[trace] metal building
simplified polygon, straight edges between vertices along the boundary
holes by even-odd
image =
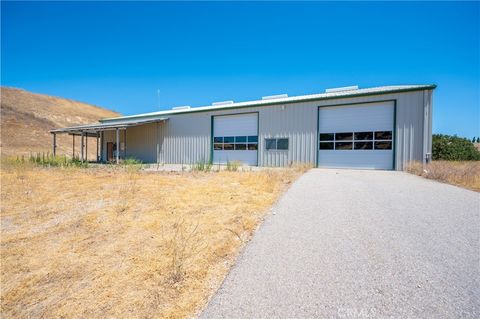
[[[195,164],[202,161],[225,164],[230,161],[239,161],[245,164],[263,166],[285,166],[295,163],[309,163],[319,167],[376,169],[390,169],[401,170],[408,161],[428,161],[431,153],[432,127],[432,95],[435,85],[402,85],[360,89],[356,87],[329,89],[325,93],[290,97],[284,94],[264,97],[260,100],[236,103],[232,101],[219,102],[203,107],[177,107],[170,110],[101,120],[96,124],[51,130],[53,134],[65,133],[83,136],[96,136],[101,141],[97,159],[103,162],[132,157],[147,163]]]

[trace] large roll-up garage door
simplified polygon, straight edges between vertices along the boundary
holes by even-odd
[[[258,113],[248,113],[246,114],[228,115],[214,116],[213,121],[213,162],[223,164],[234,161],[238,161],[250,165],[257,165],[258,139]]]
[[[318,167],[376,169],[393,169],[394,102],[380,102],[378,103],[371,103],[319,108],[319,130]]]

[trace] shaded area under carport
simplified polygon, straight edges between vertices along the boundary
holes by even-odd
[[[131,121],[120,121],[112,123],[98,123],[62,128],[51,130],[53,155],[56,156],[56,149],[57,147],[56,134],[67,134],[72,136],[73,153],[72,153],[75,158],[75,136],[81,136],[81,145],[80,160],[83,162],[86,158],[88,147],[87,137],[93,137],[97,139],[97,143],[96,162],[102,162],[104,134],[105,131],[115,131],[116,140],[115,161],[118,165],[120,157],[120,147],[118,147],[120,139],[120,131],[123,131],[126,142],[126,132],[127,128],[147,124],[159,122],[164,122],[168,120],[168,117],[162,117],[160,118]]]

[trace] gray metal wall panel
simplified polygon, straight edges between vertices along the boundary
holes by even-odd
[[[174,163],[192,164],[201,161],[208,161],[210,157],[211,115],[218,115],[259,112],[259,166],[285,166],[298,162],[316,164],[317,158],[317,114],[319,106],[370,102],[373,101],[396,100],[396,127],[395,138],[396,152],[395,157],[396,169],[401,170],[406,162],[415,160],[422,161],[424,149],[430,149],[431,145],[423,146],[423,133],[424,91],[336,99],[261,107],[250,107],[237,109],[169,115],[169,120],[162,123],[145,125],[134,128],[127,128],[127,154],[147,162]],[[264,139],[270,137],[289,137],[289,151],[265,151]],[[114,132],[106,132],[105,143],[110,138],[114,141]],[[156,131],[151,129],[155,125],[159,126]]]
[[[210,115],[206,113],[193,113],[189,114],[173,115],[169,117],[169,120],[161,124],[163,127],[162,133],[163,139],[161,146],[161,155],[160,162],[166,163],[189,164],[193,164],[200,161],[209,161],[210,153]]]
[[[127,128],[126,133],[126,157],[129,158],[130,157],[135,158],[147,163],[155,163],[157,160],[157,156],[156,152],[157,148],[158,138],[157,126],[162,124],[158,123],[153,123],[149,124]]]

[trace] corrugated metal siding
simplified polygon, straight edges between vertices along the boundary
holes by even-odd
[[[206,161],[210,160],[211,136],[211,115],[233,114],[255,112],[259,112],[259,166],[286,166],[296,162],[303,162],[315,165],[317,160],[317,123],[318,107],[332,105],[370,102],[375,101],[396,100],[396,126],[395,139],[396,151],[395,155],[396,169],[401,170],[406,162],[414,160],[422,161],[424,152],[423,138],[424,108],[424,94],[430,94],[426,101],[431,100],[431,90],[421,91],[319,101],[261,107],[252,107],[237,109],[170,115],[168,121],[160,123],[145,125],[127,129],[127,156],[132,156],[140,159],[145,162],[176,163],[192,164],[201,161]],[[289,137],[289,151],[265,151],[264,140],[269,137]],[[109,139],[113,142],[115,137],[114,132],[105,132],[105,142]],[[430,133],[429,143],[424,150],[431,149],[431,124],[427,129]]]
[[[126,133],[126,158],[132,157],[143,161],[147,163],[155,163],[157,160],[157,143],[159,142],[158,135],[158,131],[157,126],[162,124],[153,123],[129,128],[127,128]]]
[[[200,161],[209,161],[210,157],[210,129],[211,123],[210,115],[206,113],[195,113],[191,114],[187,114],[171,116],[165,123],[160,123],[161,131],[160,133],[163,138],[160,155],[159,162],[164,163],[189,164],[193,164]]]
[[[298,103],[279,106],[259,108],[259,143],[259,165],[264,166],[286,166],[296,162],[301,162],[315,164],[316,157],[315,153],[316,147],[316,140],[317,122],[315,118],[317,115],[316,106],[311,103]],[[289,140],[289,147],[288,151],[266,151],[264,143],[266,138],[271,137],[287,137]]]

